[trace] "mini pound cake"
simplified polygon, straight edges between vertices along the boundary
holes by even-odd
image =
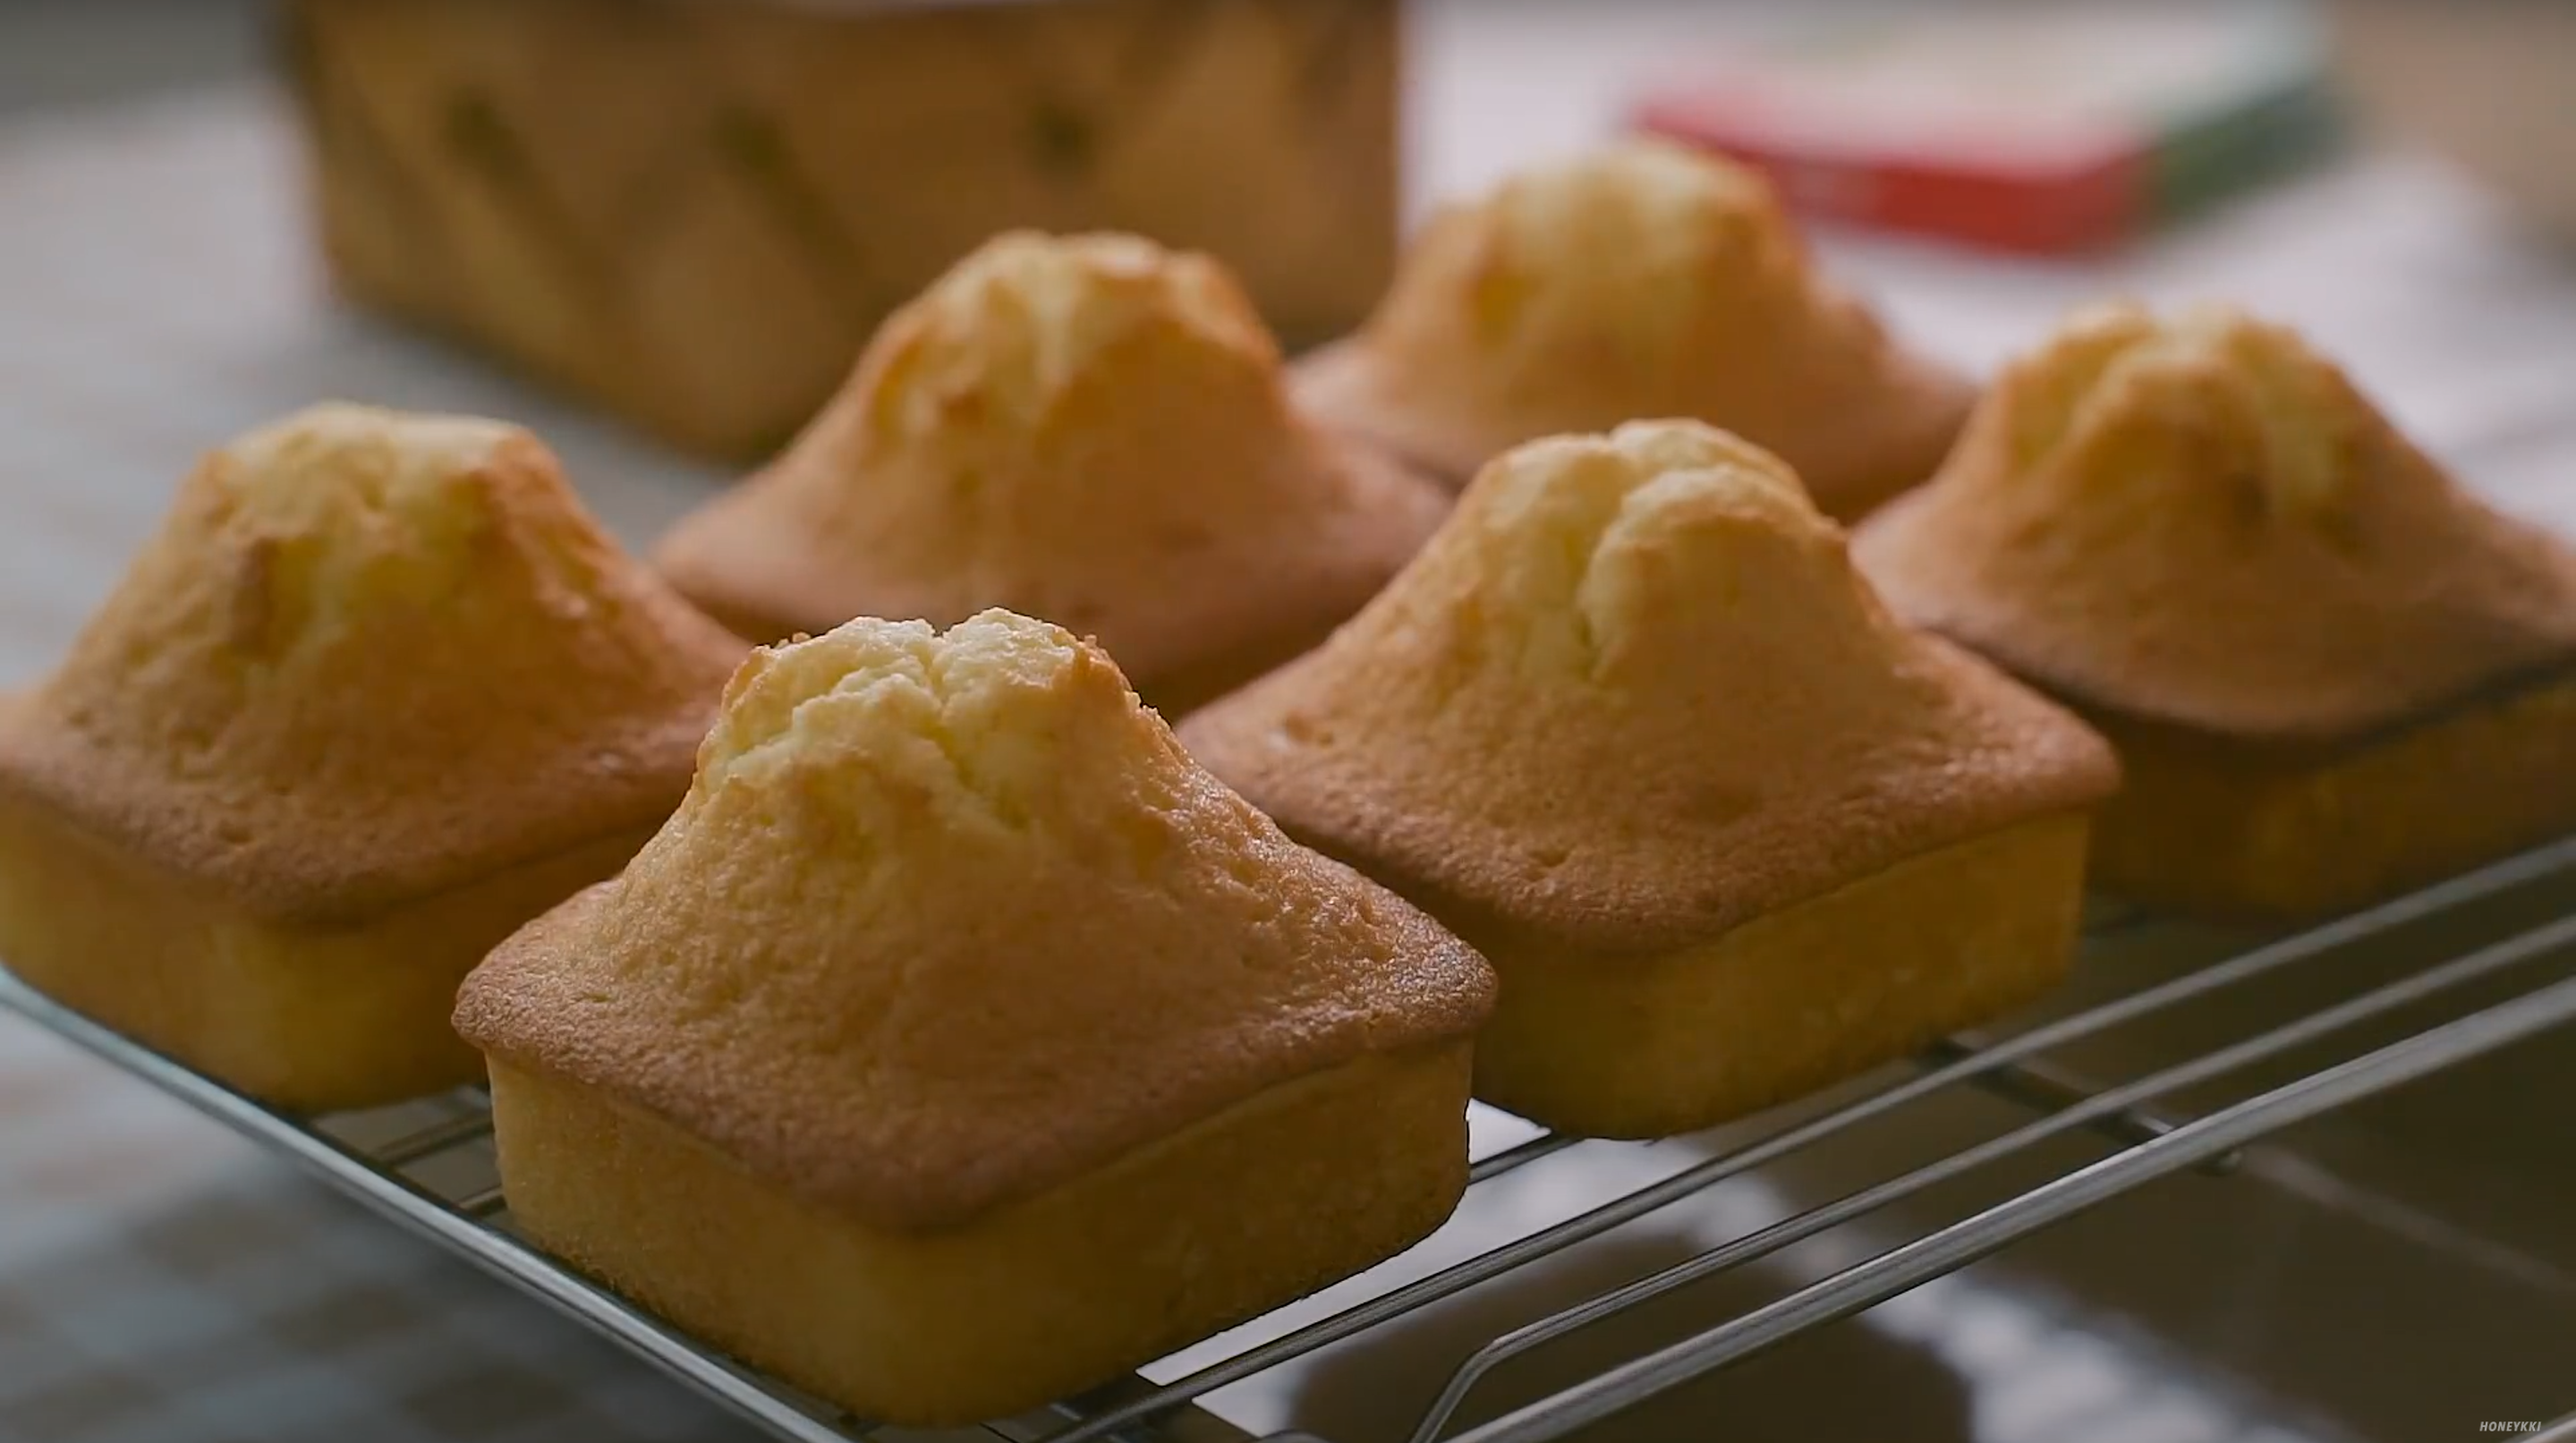
[[[376,1105],[478,1079],[479,1060],[448,1025],[457,983],[490,948],[525,921],[620,867],[686,793],[693,751],[744,648],[615,546],[584,512],[548,449],[523,430],[495,422],[325,405],[214,450],[183,483],[170,513],[50,678],[0,703],[0,959],[30,986],[234,1088],[278,1107],[316,1111]]]
[[[1826,513],[1849,522],[1936,470],[1974,399],[1965,379],[1894,342],[1868,308],[1821,276],[1767,181],[1751,169],[1663,142],[1633,142],[1513,177],[1485,197],[1441,211],[1408,250],[1393,286],[1360,334],[1299,364],[1299,398],[1319,418],[1459,487],[1507,448],[1552,434],[1601,432],[1638,417],[1694,417],[1738,434],[1786,459]]]
[[[1213,260],[1114,233],[1058,238],[1016,232],[989,242],[886,323],[842,392],[775,464],[683,521],[659,547],[657,562],[687,596],[756,641],[825,630],[860,615],[952,624],[987,607],[1009,607],[1097,637],[1150,701],[1174,715],[1311,647],[1371,596],[1435,527],[1449,499],[1439,487],[1309,427],[1288,402],[1278,347],[1230,276]]]
[[[489,1055],[501,1171],[516,1222],[544,1245],[701,1337],[865,1417],[930,1426],[1005,1417],[1084,1389],[1393,1254],[1439,1225],[1464,1190],[1471,1033],[1490,1008],[1494,979],[1476,953],[1391,893],[1299,846],[1191,761],[1101,650],[1053,626],[994,611],[948,630],[868,619],[755,657],[731,686],[686,803],[625,873],[542,917],[495,952],[462,988],[456,1025]]]
[[[1321,649],[1192,716],[1180,736],[1198,758],[1299,838],[1389,883],[1485,952],[1502,980],[1500,1008],[1475,1050],[1480,1097],[1568,1132],[1633,1138],[1696,1130],[1810,1091],[2036,996],[2063,974],[2078,918],[2088,809],[2117,784],[2109,748],[2076,719],[1956,647],[1896,625],[1848,564],[1842,530],[1817,512],[1786,465],[1750,444],[1695,422],[1654,422],[1519,447],[1486,468],[1418,560]]]
[[[2341,372],[2287,330],[2221,307],[2162,318],[2125,304],[2089,311],[1998,381],[1941,477],[1867,525],[1854,544],[1860,563],[1896,612],[1973,647],[2080,709],[2120,747],[2128,785],[2097,825],[2093,874],[2104,887],[2150,903],[2245,917],[2297,917],[2348,909],[2576,828],[2576,551],[2479,503],[2390,425]]]

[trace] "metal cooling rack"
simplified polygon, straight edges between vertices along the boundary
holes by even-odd
[[[2163,1109],[2159,1100],[2430,1004],[2475,983],[2483,1000],[2522,970],[2576,953],[2576,915],[2562,915],[2216,1049],[2122,1082],[2102,1084],[2067,1072],[2050,1054],[2196,1003],[2208,1005],[2276,974],[2576,871],[2575,837],[2002,1038],[1956,1038],[1927,1051],[1903,1080],[1714,1156],[1160,1385],[1139,1377],[1040,1414],[937,1437],[1039,1443],[1247,1440],[1251,1436],[1197,1405],[1208,1395],[1374,1329],[1932,1098],[1973,1089],[2032,1113],[2024,1125],[1751,1233],[1493,1338],[1461,1364],[1413,1432],[1412,1443],[1542,1443],[1938,1278],[2151,1181],[2191,1169],[2226,1173],[2248,1143],[2576,1020],[2576,975],[2538,979],[2441,1022],[2193,1117]],[[493,1165],[487,1098],[473,1089],[380,1112],[300,1118],[274,1112],[48,1001],[0,972],[0,1002],[307,1166],[359,1201],[541,1299],[784,1439],[813,1443],[885,1440],[888,1433],[719,1356],[548,1258],[514,1233]],[[2008,1159],[2027,1164],[2040,1143],[2081,1132],[2108,1147],[2106,1155],[1752,1310],[1463,1431],[1449,1428],[1480,1380],[1513,1359],[1692,1283],[1769,1256]],[[1524,1130],[1519,1140],[1487,1147],[1471,1166],[1471,1188],[1574,1146],[1576,1140]],[[2087,938],[2098,943],[2153,919],[2109,907],[2088,917]],[[2576,1443],[2575,1416],[2537,1434],[2542,1443]],[[1300,1434],[1275,1434],[1265,1443],[1323,1443]]]

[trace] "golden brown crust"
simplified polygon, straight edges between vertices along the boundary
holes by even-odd
[[[455,1021],[488,1054],[616,1096],[676,1123],[782,1187],[881,1227],[941,1228],[1044,1190],[1275,1085],[1366,1055],[1467,1035],[1490,1010],[1493,983],[1482,959],[1412,907],[1340,865],[1302,849],[1190,761],[1100,650],[1052,627],[995,611],[939,636],[924,624],[860,620],[815,640],[757,653],[731,689],[687,802],[624,874],[531,924],[467,979]]]
[[[775,464],[682,522],[657,549],[657,561],[683,591],[763,641],[822,631],[859,615],[953,624],[986,607],[1003,606],[1095,635],[1150,697],[1166,676],[1268,651],[1345,619],[1410,556],[1447,507],[1437,485],[1315,431],[1288,405],[1276,346],[1229,276],[1212,260],[1115,234],[1056,239],[1015,233],[986,245],[886,324],[839,395]]]
[[[495,1138],[514,1225],[543,1246],[727,1352],[869,1419],[916,1426],[958,1425],[1019,1414],[1077,1394],[1373,1264],[1428,1234],[1454,1210],[1467,1178],[1468,1039],[1362,1057],[1258,1094],[1033,1198],[936,1232],[878,1230],[755,1176],[665,1120],[588,1089],[497,1061],[491,1069]]]
[[[743,647],[621,552],[582,509],[551,453],[529,433],[500,423],[322,405],[211,452],[182,485],[170,514],[48,680],[0,717],[0,784],[161,870],[194,879],[251,915],[276,920],[350,918],[655,821],[684,792],[691,752]]]
[[[1409,248],[1394,286],[1358,337],[1310,356],[1297,367],[1299,401],[1330,426],[1366,439],[1458,486],[1509,447],[1552,434],[1602,432],[1635,418],[1693,418],[1730,430],[1784,457],[1827,513],[1851,521],[1934,472],[1974,399],[1965,379],[1893,342],[1867,308],[1822,278],[1765,179],[1735,164],[1658,142],[1638,142],[1518,175],[1484,198],[1440,212]]]
[[[1502,1003],[1476,1043],[1476,1096],[1523,1117],[1577,1136],[1642,1138],[1682,1134],[1735,1120],[1910,1055],[1939,1039],[2031,1001],[2062,980],[2072,960],[2082,905],[2087,826],[2083,816],[2059,813],[2027,820],[1917,856],[1694,944],[1651,955],[1587,953],[1546,936],[1473,935],[1503,980]]]
[[[621,867],[650,834],[650,825],[637,826],[357,917],[308,922],[247,917],[225,896],[99,842],[71,819],[0,790],[0,957],[19,980],[126,1037],[271,1106],[309,1114],[377,1107],[483,1080],[483,1059],[456,1036],[448,1021],[458,983],[481,957],[526,920]]]
[[[2102,890],[2141,902],[2214,917],[2293,922],[2346,912],[2565,835],[2576,826],[2576,674],[2491,692],[2442,714],[2354,742],[2250,741],[2096,712],[2091,719],[2120,752],[2129,784],[2097,818],[2092,872]]]
[[[2480,504],[2393,428],[2340,371],[2286,330],[2219,309],[2162,321],[2132,306],[2092,310],[1998,380],[1941,476],[1862,527],[1854,554],[1893,608],[2086,705],[2235,737],[2321,740],[2370,731],[2576,656],[2576,550]]]
[[[1320,650],[1192,716],[1181,731],[1193,754],[1302,839],[1359,865],[1473,934],[1482,919],[1546,931],[1587,950],[1640,951],[1677,947],[1997,826],[2096,802],[2117,782],[2108,747],[2071,716],[1949,644],[1898,627],[1848,565],[1841,530],[1817,514],[1780,461],[1708,426],[1665,421],[1527,445],[1485,469],[1414,565]]]

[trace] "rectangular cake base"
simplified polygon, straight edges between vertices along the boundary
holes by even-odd
[[[517,1225],[540,1244],[691,1333],[865,1418],[940,1427],[1012,1416],[1074,1394],[1374,1264],[1435,1230],[1465,1189],[1468,1046],[1463,1041],[1419,1053],[1368,1057],[1259,1095],[1181,1133],[1039,1195],[940,1231],[887,1231],[833,1211],[753,1174],[675,1125],[551,1075],[492,1060],[493,1111],[505,1190]]]
[[[0,796],[0,961],[35,990],[246,1095],[290,1112],[323,1112],[383,1105],[479,1081],[481,1060],[450,1027],[456,990],[466,972],[518,925],[583,886],[615,873],[646,839],[641,832],[576,849],[366,918],[330,924],[274,921],[244,915],[195,884],[131,857],[26,800]]]
[[[1491,958],[1501,979],[1501,1004],[1476,1050],[1476,1093],[1490,1103],[1564,1132],[1612,1138],[1645,1138],[1691,1132],[1749,1115],[1909,1054],[1948,1033],[2033,1000],[2062,979],[2070,963],[2081,912],[2086,820],[2065,814],[2033,821],[1915,858],[1806,902],[1753,919],[1704,944],[1648,956],[1574,952],[1540,938],[1469,937]]]
[[[2576,830],[2576,679],[2566,677],[2356,746],[2259,746],[2113,717],[2090,718],[2121,753],[2127,785],[2097,820],[2092,867],[2096,885],[2139,902],[2220,917],[2294,921],[2356,909]]]

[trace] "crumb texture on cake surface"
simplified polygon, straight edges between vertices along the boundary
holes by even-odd
[[[1898,626],[1850,567],[1841,529],[1817,512],[1792,472],[1771,454],[1705,424],[1665,421],[1528,444],[1485,468],[1416,562],[1324,647],[1194,716],[1181,729],[1194,754],[1306,841],[1353,859],[1442,915],[1547,929],[1591,949],[1649,950],[1682,945],[1994,826],[2097,801],[2117,780],[2107,747],[2084,725],[1948,643]]]
[[[1784,456],[1828,512],[1849,519],[1931,473],[1968,410],[1971,389],[1961,378],[1897,345],[1871,310],[1821,275],[1767,179],[1739,165],[1661,141],[1633,141],[1515,175],[1484,196],[1442,209],[1408,250],[1397,280],[1360,335],[1301,366],[1301,395],[1318,415],[1464,483],[1483,462],[1513,445],[1552,434],[1598,432],[1639,417],[1693,417],[1726,427]]]
[[[1435,526],[1447,500],[1436,486],[1313,430],[1288,402],[1279,349],[1235,281],[1215,260],[1113,232],[1060,237],[1021,232],[1002,235],[967,257],[881,328],[840,393],[775,463],[674,528],[655,558],[684,591],[765,641],[867,615],[950,625],[988,607],[1005,607],[1096,635],[1140,686],[1214,653],[1330,626],[1358,607]]]
[[[2488,508],[2400,433],[2343,372],[2290,330],[2220,306],[2162,316],[2125,303],[2089,309],[1997,380],[1940,476],[1870,521],[1854,543],[1859,562],[1894,609],[2087,706],[2239,737],[2312,740],[2357,734],[2406,721],[2486,688],[2576,660],[2576,552],[2545,532]]]
[[[208,884],[254,914],[315,918],[361,912],[644,825],[679,799],[692,750],[743,647],[618,549],[580,505],[550,451],[524,430],[498,422],[330,404],[309,408],[209,453],[181,485],[171,511],[51,675],[0,716],[0,781],[155,867]]]
[[[1054,626],[989,611],[940,634],[924,623],[857,620],[821,637],[757,654],[730,689],[687,801],[626,872],[525,928],[468,979],[456,1014],[460,1032],[490,1055],[605,1092],[674,1122],[789,1190],[885,1228],[948,1226],[1044,1189],[1268,1088],[1363,1056],[1462,1039],[1490,1009],[1493,984],[1482,958],[1393,894],[1285,838],[1265,817],[1190,761],[1101,650]]]

